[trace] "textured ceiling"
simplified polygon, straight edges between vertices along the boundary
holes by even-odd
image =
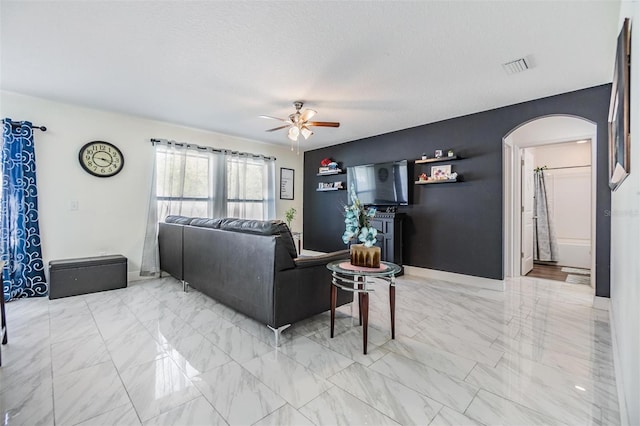
[[[301,99],[307,107],[317,110],[316,121],[341,121],[341,128],[316,128],[316,134],[301,144],[301,149],[312,149],[596,85],[611,82],[620,3],[616,1],[448,1],[444,2],[350,1],[262,1],[258,2],[238,1],[0,1],[1,47],[0,89],[196,127],[270,143],[288,144],[285,131],[264,133],[278,122],[257,117],[262,114],[285,117],[294,111],[292,101]],[[507,75],[500,64],[525,56],[534,68],[521,74]]]

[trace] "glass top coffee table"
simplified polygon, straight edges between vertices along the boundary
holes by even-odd
[[[389,295],[391,319],[391,333],[392,339],[395,339],[395,277],[401,270],[400,266],[390,262],[380,261],[380,268],[368,268],[351,265],[349,260],[338,260],[327,264],[327,268],[332,272],[331,299],[331,338],[334,338],[335,312],[337,300],[337,290],[349,291],[358,294],[359,312],[359,317],[360,323],[363,327],[363,353],[367,354],[367,333],[368,321],[369,293],[375,290],[371,286],[370,278],[380,278],[389,282]]]

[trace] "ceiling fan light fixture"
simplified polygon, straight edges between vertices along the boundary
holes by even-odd
[[[300,141],[299,137],[301,133],[305,140],[311,137],[315,133],[311,130],[310,126],[329,127],[333,127],[335,128],[340,126],[340,122],[309,121],[318,113],[314,110],[308,109],[301,111],[304,104],[302,101],[295,101],[294,104],[296,111],[288,116],[288,119],[284,119],[265,115],[261,115],[260,117],[280,121],[284,124],[274,128],[268,129],[265,131],[270,132],[286,128],[288,127],[287,137],[291,140],[291,149],[294,150],[294,145],[297,144],[299,154],[299,145]]]
[[[303,122],[305,122],[311,119],[317,112],[314,110],[309,109],[305,109],[300,116],[300,120]]]
[[[312,134],[313,136],[313,131],[308,128],[309,127],[303,126],[302,127],[300,130],[300,132],[305,139],[305,140],[309,138]]]
[[[300,133],[300,130],[295,126],[291,126],[288,132],[288,138],[294,142],[298,140],[298,137]]]

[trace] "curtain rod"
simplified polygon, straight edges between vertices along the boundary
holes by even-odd
[[[30,127],[34,129],[38,129],[46,133],[47,129],[45,126],[38,126],[31,124],[30,123]],[[11,120],[7,120],[10,124],[14,126],[23,125],[23,122],[19,122]]]
[[[556,167],[552,167],[550,168],[545,166],[543,170],[550,170],[565,169],[576,168],[580,168],[591,167],[591,165],[582,165],[580,166],[574,166]]]
[[[244,152],[232,151],[233,150],[220,149],[206,146],[202,146],[195,144],[178,142],[174,141],[170,141],[165,139],[161,139],[151,138],[150,141],[153,145],[158,144],[163,144],[172,145],[194,149],[219,153],[228,154],[236,154],[242,156],[248,156],[254,158],[259,158],[267,160],[271,160],[275,161],[276,157],[265,156],[263,155]]]

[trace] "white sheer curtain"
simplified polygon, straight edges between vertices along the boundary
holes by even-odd
[[[216,218],[221,217],[230,217],[267,220],[275,218],[275,159],[249,154],[217,150],[210,148],[155,139],[152,160],[154,165],[140,276],[153,276],[160,272],[158,245],[157,243],[158,223],[162,221],[169,215]]]
[[[147,222],[140,275],[145,276],[153,276],[160,271],[157,239],[158,223],[170,215],[179,215],[195,217],[223,217],[226,213],[226,184],[225,159],[222,153],[190,148],[187,144],[181,144],[164,141],[154,143],[153,160],[154,167],[149,202]]]
[[[269,159],[229,152],[226,156],[227,178],[227,217],[267,220],[275,218],[275,162]]]

